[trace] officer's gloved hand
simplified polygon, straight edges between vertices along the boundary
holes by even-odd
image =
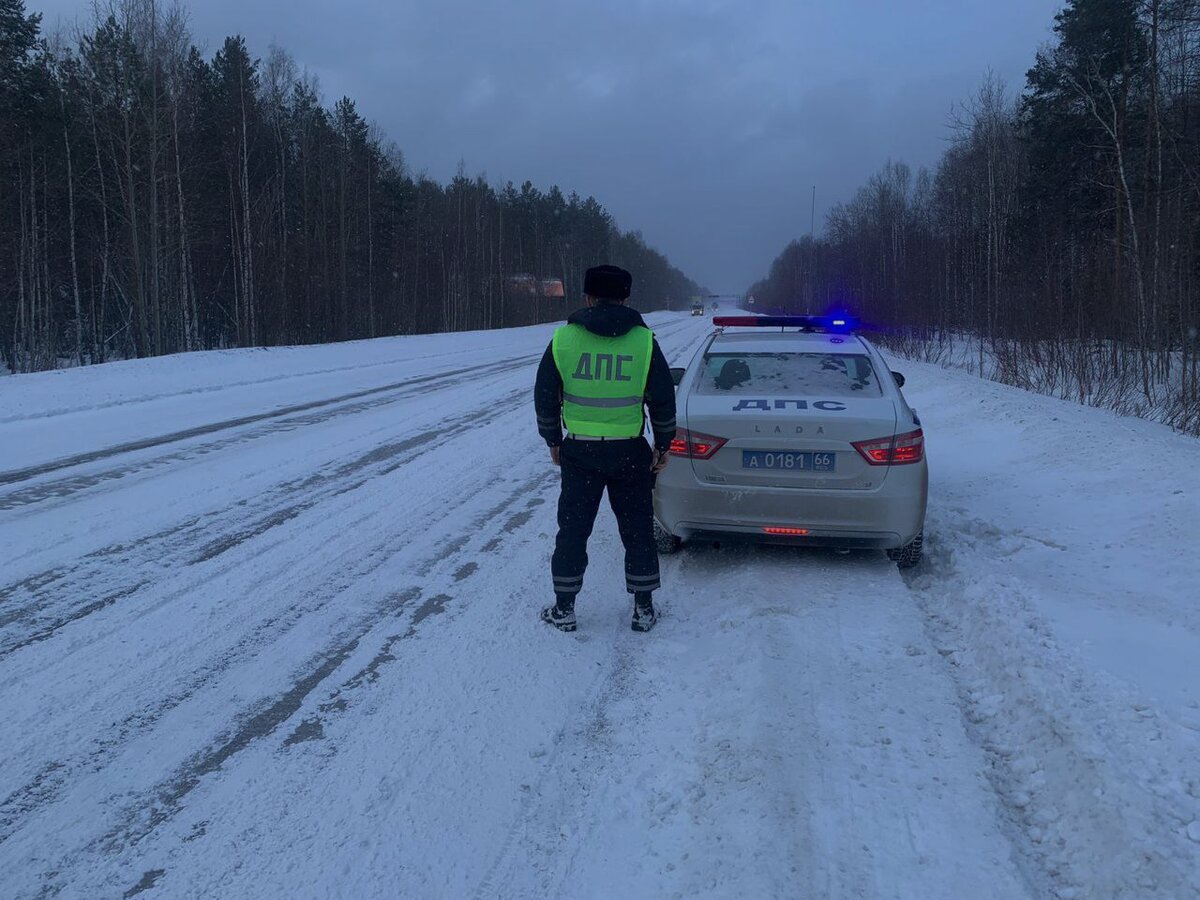
[[[654,448],[651,471],[655,474],[661,473],[665,468],[669,460],[669,456],[667,452],[661,452]]]
[[[550,457],[553,465],[558,466],[560,465],[560,446],[549,446]]]

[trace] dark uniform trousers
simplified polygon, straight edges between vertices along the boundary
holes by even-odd
[[[581,590],[588,559],[586,549],[603,494],[606,489],[625,550],[626,589],[631,593],[651,592],[660,586],[657,550],[654,542],[652,496],[653,481],[651,448],[643,438],[597,441],[582,441],[566,438],[560,449],[561,483],[558,511],[559,528],[551,569],[556,594],[576,594]]]

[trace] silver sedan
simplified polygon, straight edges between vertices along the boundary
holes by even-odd
[[[778,543],[886,550],[902,569],[917,565],[921,558],[928,483],[922,424],[901,393],[903,377],[890,371],[880,352],[844,320],[821,317],[745,317],[714,318],[717,329],[702,345],[686,369],[676,369],[679,428],[670,453],[675,458],[658,477],[653,500],[659,551],[672,552],[688,539],[740,539]]]

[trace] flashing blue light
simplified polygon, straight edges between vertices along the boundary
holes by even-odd
[[[822,330],[843,333],[850,333],[858,326],[858,320],[851,317],[837,317],[800,315],[796,316],[716,316],[713,320],[714,325],[718,327],[799,328],[808,331]]]

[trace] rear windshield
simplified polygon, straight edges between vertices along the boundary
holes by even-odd
[[[869,357],[865,355],[815,353],[710,353],[704,357],[704,369],[697,390],[705,394],[777,394],[839,396],[881,396],[882,392]]]

